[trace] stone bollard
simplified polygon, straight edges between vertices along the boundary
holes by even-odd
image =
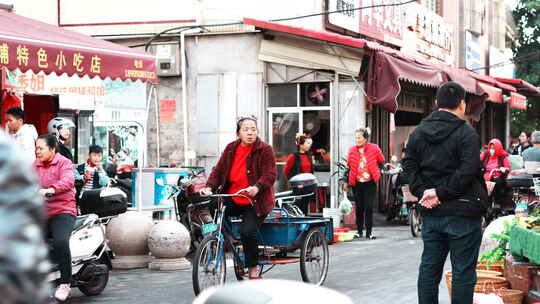
[[[165,220],[155,224],[148,237],[148,245],[153,257],[154,257],[149,264],[149,268],[155,270],[169,271],[172,270],[185,270],[191,268],[191,264],[185,257],[189,250],[191,241],[189,232],[180,222],[169,220]]]
[[[111,249],[115,254],[115,258],[112,260],[113,268],[123,269],[146,268],[150,259],[148,245],[148,236],[153,226],[153,222],[150,218],[139,212],[133,211],[129,211],[111,220],[107,227],[107,237]]]

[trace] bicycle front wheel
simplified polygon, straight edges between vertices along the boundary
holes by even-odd
[[[193,263],[192,282],[195,295],[197,295],[203,290],[210,287],[224,284],[226,279],[226,262],[225,253],[217,237],[211,235],[204,238],[197,249]]]
[[[300,264],[300,270],[302,278],[304,282],[311,283],[319,286],[323,284],[327,275],[329,264],[329,251],[327,241],[323,232],[320,228],[316,227],[309,230],[306,236],[301,249]]]

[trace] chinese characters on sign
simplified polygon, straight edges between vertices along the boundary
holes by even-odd
[[[375,7],[360,10],[360,26],[359,33],[369,37],[377,39],[381,41],[399,46],[402,44],[403,20],[403,6],[392,6],[392,4],[401,3],[399,0],[361,0],[359,4],[360,7],[377,6]],[[378,6],[376,5],[390,5],[388,6]]]
[[[415,44],[408,46],[408,53],[419,53],[428,59],[448,64],[452,64],[453,58],[452,53],[453,29],[452,25],[446,23],[443,18],[422,5],[415,3],[411,3],[405,13],[407,25],[407,29],[414,34]]]
[[[394,6],[391,4],[400,3],[400,0],[327,0],[329,10],[334,11],[339,10],[339,13],[333,13],[328,15],[328,24],[332,26],[328,28],[337,27],[343,29],[388,43],[398,46],[402,46],[403,22],[403,13],[406,8],[399,6]],[[359,11],[360,7],[368,7]]]
[[[97,79],[93,80],[76,76],[70,78],[66,75],[61,76],[51,75],[45,75],[42,73],[34,74],[31,70],[24,73],[14,71],[7,73],[5,87],[16,91],[32,93],[59,94],[86,96],[106,96],[106,90],[104,85],[100,85],[101,80]],[[72,85],[64,85],[69,83]],[[68,78],[70,81],[66,81]]]
[[[15,47],[5,42],[0,41],[0,64],[5,65],[9,65],[13,59],[15,60],[19,67],[24,68],[28,67],[32,68],[32,64],[36,65],[39,69],[47,69],[53,66],[57,68],[58,72],[62,72],[70,63],[76,71],[81,73],[88,69],[91,73],[99,75],[102,71],[102,57],[94,53],[88,60],[81,52],[76,52],[72,54],[68,55],[62,50],[50,50],[40,47],[36,49],[32,50],[24,44],[19,44]],[[143,60],[136,60],[137,62],[136,66],[142,68],[143,64]],[[14,48],[13,55],[11,48]]]
[[[350,31],[358,34],[360,20],[359,15],[359,11],[354,9],[359,0],[328,0],[328,11],[340,11],[342,12],[333,13],[328,15],[328,22],[333,25]]]

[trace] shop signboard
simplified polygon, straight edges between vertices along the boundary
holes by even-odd
[[[511,92],[510,100],[509,104],[511,108],[521,109],[522,110],[526,110],[527,108],[527,101],[526,97],[522,95],[517,93]]]
[[[359,0],[328,0],[328,11],[342,11],[334,13],[328,15],[328,23],[342,29],[355,33],[359,34],[360,14],[359,10],[354,10],[355,7],[357,7]]]
[[[429,60],[434,62],[452,65],[454,59],[452,43],[454,34],[454,30],[453,25],[446,23],[442,17],[428,9],[424,6],[417,3],[412,3],[407,6],[405,13],[406,31],[412,34],[412,39],[415,43],[405,44],[404,48],[406,52],[414,54],[419,54]]]
[[[403,14],[404,6],[400,5],[395,6],[391,4],[395,4],[401,3],[400,0],[360,0],[359,7],[365,7],[376,6],[374,7],[359,10],[360,14],[360,24],[359,33],[368,37],[390,44],[397,46],[402,46],[403,26]],[[389,5],[387,6],[377,6],[379,5]]]
[[[138,54],[139,58],[132,57],[128,54],[124,54],[120,51],[114,52],[105,52],[96,48],[75,48],[71,46],[63,47],[57,43],[42,41],[21,40],[0,35],[0,64],[10,70],[20,69],[24,71],[30,70],[43,71],[49,74],[53,72],[59,75],[66,73],[70,75],[76,74],[80,76],[88,75],[93,78],[97,76],[101,78],[111,77],[124,79],[138,79],[142,81],[156,81],[157,77],[155,70],[155,57],[144,54]]]
[[[329,14],[326,23],[326,27],[330,30],[356,35],[361,35],[397,46],[402,46],[403,36],[403,24],[404,26],[403,13],[405,8],[401,5],[392,5],[402,3],[398,0],[327,0],[327,4],[328,10],[333,11],[339,10],[343,12]],[[361,7],[366,7],[363,9],[357,9]]]
[[[76,75],[70,76],[63,74],[59,76],[53,73],[48,75],[42,72],[35,74],[33,71],[29,70],[24,73],[18,70],[7,71],[4,88],[23,94],[54,95],[59,95],[60,108],[65,109],[88,110],[94,110],[96,102],[105,98],[106,93],[106,89],[101,79],[97,78],[90,79],[88,76],[80,77]]]
[[[489,71],[489,75],[495,77],[506,78],[510,79],[515,78],[515,66],[512,62],[513,55],[511,50],[507,49],[508,50],[501,51],[495,47],[490,46],[489,51],[489,60],[490,66]]]

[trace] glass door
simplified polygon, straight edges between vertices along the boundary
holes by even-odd
[[[297,110],[269,110],[269,129],[271,132],[271,136],[269,136],[270,144],[274,149],[278,174],[277,176],[276,191],[283,191],[287,190],[287,180],[283,175],[283,171],[288,155],[296,151],[295,140],[296,134],[300,132],[301,120],[300,112]]]

